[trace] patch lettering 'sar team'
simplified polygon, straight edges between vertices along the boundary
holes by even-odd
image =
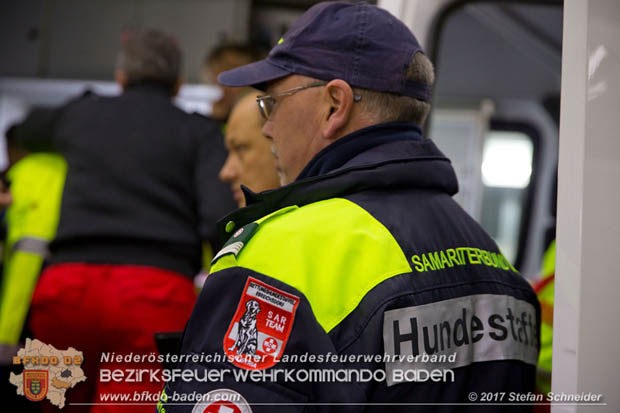
[[[262,282],[250,276],[247,281],[240,301],[223,341],[224,350],[235,365],[241,368],[255,370],[265,369],[275,365],[282,355],[292,329],[295,314],[300,298]]]

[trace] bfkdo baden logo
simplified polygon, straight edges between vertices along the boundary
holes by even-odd
[[[48,392],[48,382],[49,372],[46,370],[24,370],[23,374],[23,391],[26,398],[32,401],[40,401],[44,399]]]
[[[61,409],[65,406],[65,392],[80,382],[87,380],[81,367],[83,360],[83,353],[71,347],[66,350],[59,350],[38,340],[26,339],[25,347],[19,351],[13,359],[13,364],[25,366],[21,374],[10,373],[9,382],[17,387],[16,391],[18,395],[24,395],[28,400],[39,402],[47,398],[51,403]]]

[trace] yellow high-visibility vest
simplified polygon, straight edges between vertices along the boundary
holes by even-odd
[[[553,332],[554,281],[555,273],[555,239],[544,254],[541,272],[543,277],[535,287],[541,306],[541,331],[540,342],[541,346],[539,356],[537,372],[537,388],[539,392],[545,394],[551,391],[552,352]]]
[[[60,212],[61,200],[68,165],[60,155],[48,153],[35,153],[27,156],[12,166],[7,175],[11,183],[10,189],[14,201],[7,209],[5,218],[8,230],[3,252],[4,266],[0,291],[0,344],[14,345],[18,343],[28,311],[35,286],[43,263],[46,257],[48,244],[55,236]]]

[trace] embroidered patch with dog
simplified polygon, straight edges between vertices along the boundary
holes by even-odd
[[[223,341],[224,350],[233,364],[241,368],[253,370],[259,370],[268,368],[276,364],[282,355],[292,329],[295,314],[300,298],[251,277],[248,277],[241,299]]]

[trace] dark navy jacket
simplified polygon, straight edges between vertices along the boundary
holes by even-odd
[[[178,364],[179,369],[230,371],[214,381],[170,380],[165,389],[169,404],[159,405],[168,412],[208,410],[210,401],[195,406],[171,404],[171,400],[197,392],[214,396],[233,391],[243,399],[230,408],[256,411],[384,411],[481,412],[531,411],[531,406],[479,405],[490,392],[505,392],[503,401],[508,401],[509,394],[533,392],[538,348],[540,310],[535,294],[480,226],[451,198],[458,186],[451,164],[431,141],[422,139],[418,128],[396,123],[364,128],[326,148],[313,159],[296,182],[276,190],[258,194],[247,193],[248,205],[220,222],[220,231],[230,238],[214,260],[214,266],[184,332],[181,354],[208,357]],[[254,380],[235,375],[256,370]]]

